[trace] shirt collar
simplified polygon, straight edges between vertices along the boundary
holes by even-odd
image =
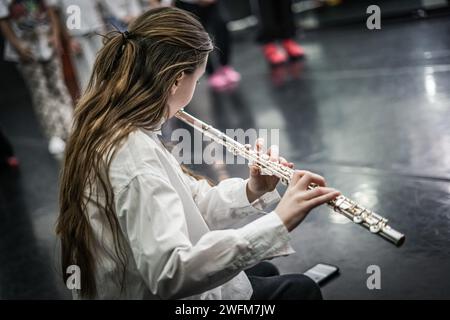
[[[152,136],[162,136],[162,127],[164,123],[165,123],[167,119],[164,116],[159,123],[159,124],[155,126],[155,129],[150,130],[146,129],[142,129],[147,135]]]
[[[162,136],[162,133],[161,128],[152,130],[142,129],[144,128],[140,129],[146,134],[151,137]]]

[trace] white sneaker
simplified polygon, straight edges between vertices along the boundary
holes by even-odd
[[[66,144],[60,137],[53,136],[55,137],[51,137],[49,143],[48,148],[50,153],[55,156],[58,157],[62,157],[63,154],[65,150]]]

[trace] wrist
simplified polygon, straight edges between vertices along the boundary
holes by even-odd
[[[288,231],[289,232],[296,228],[299,223],[300,223],[302,219],[292,215],[290,212],[285,210],[284,208],[277,206],[274,211],[278,216]]]
[[[247,197],[250,203],[251,203],[258,199],[267,192],[265,191],[260,191],[254,190],[251,185],[251,181],[249,180],[246,185],[246,191]]]

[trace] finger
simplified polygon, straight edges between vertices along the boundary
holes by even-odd
[[[327,194],[331,192],[335,192],[338,191],[332,188],[324,187],[318,187],[311,190],[309,190],[303,193],[302,198],[304,200],[310,200]]]
[[[267,153],[269,156],[269,160],[274,162],[278,162],[279,160],[279,147],[277,145],[273,145],[268,149]]]
[[[250,175],[252,176],[256,176],[260,175],[260,168],[254,165],[251,165],[250,168]]]
[[[282,164],[284,166],[289,166],[289,162],[283,157],[279,157],[279,161],[281,165]]]
[[[295,171],[291,179],[290,186],[294,187],[303,176],[307,171],[301,170],[295,170]]]
[[[280,156],[279,160],[282,165],[288,167],[292,169],[293,167],[294,169],[294,164],[292,162],[288,162],[285,158],[281,157]]]
[[[324,187],[326,186],[325,179],[321,176],[317,174],[310,172],[306,172],[298,182],[296,185],[296,187],[302,190],[306,190],[308,186],[312,183],[314,183],[320,186]]]
[[[255,150],[258,154],[263,153],[264,153],[264,139],[262,138],[258,138],[256,141],[255,146]]]
[[[340,195],[340,192],[338,191],[334,191],[328,193],[312,199],[306,202],[306,206],[307,210],[310,210],[316,207],[329,202],[331,201]]]

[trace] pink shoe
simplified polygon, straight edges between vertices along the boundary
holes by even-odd
[[[6,159],[6,160],[9,167],[13,168],[17,168],[19,165],[19,161],[15,156],[11,156]]]
[[[239,83],[241,79],[241,75],[233,68],[230,66],[223,66],[220,70],[222,73],[226,78],[230,84],[235,84]]]
[[[211,75],[208,79],[208,83],[211,88],[218,91],[222,91],[227,89],[229,82],[228,84],[228,80],[225,76],[225,75],[218,71],[217,71]]]
[[[286,51],[291,58],[300,58],[304,56],[305,54],[304,49],[297,43],[292,39],[287,39],[282,41],[283,46]]]
[[[266,59],[271,65],[277,65],[282,64],[286,62],[288,57],[287,56],[286,52],[285,52],[279,47],[274,43],[269,43],[263,46],[263,52]]]

